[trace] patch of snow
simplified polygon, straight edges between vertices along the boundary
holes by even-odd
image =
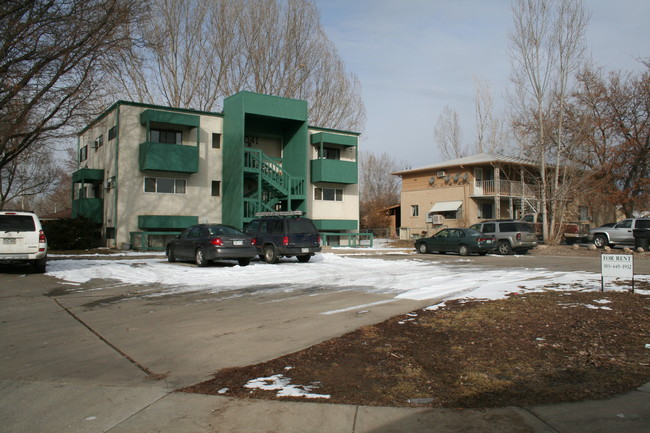
[[[318,382],[315,382],[311,385],[291,385],[291,379],[281,374],[277,374],[268,377],[264,377],[250,380],[244,385],[244,388],[251,389],[260,389],[266,391],[277,391],[276,396],[281,397],[301,397],[313,399],[314,398],[322,398],[329,399],[331,395],[311,393],[312,390],[318,388]]]

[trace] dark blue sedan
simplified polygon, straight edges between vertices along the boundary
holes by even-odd
[[[465,228],[448,228],[440,231],[432,236],[419,239],[415,242],[415,247],[418,252],[424,254],[432,252],[446,253],[447,252],[454,252],[464,256],[474,253],[481,255],[485,255],[490,251],[494,249],[496,245],[496,239],[473,229]]]
[[[251,259],[257,255],[257,251],[254,239],[233,227],[219,224],[198,224],[185,229],[177,238],[172,240],[167,244],[166,253],[169,262],[180,260],[194,261],[200,267],[207,266],[211,260],[237,260],[240,266],[245,266],[249,264]]]

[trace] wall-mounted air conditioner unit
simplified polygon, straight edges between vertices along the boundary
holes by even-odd
[[[444,219],[443,215],[437,214],[432,214],[434,215],[430,215],[431,221],[432,224],[437,225],[443,224],[444,220]]]
[[[438,178],[441,178],[445,176],[446,174],[447,173],[443,170],[441,170],[437,171],[437,174],[436,174]]]
[[[104,188],[107,190],[111,189],[115,187],[115,178],[114,176],[109,178],[104,182]]]

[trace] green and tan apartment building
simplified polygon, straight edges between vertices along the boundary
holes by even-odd
[[[359,208],[358,165],[358,133],[308,126],[308,103],[304,101],[242,91],[224,100],[223,112],[207,112],[122,101],[116,102],[80,132],[78,138],[78,168],[73,174],[73,217],[83,216],[92,219],[101,229],[102,243],[109,247],[148,249],[162,249],[166,241],[188,226],[199,223],[221,223],[243,228],[258,212],[299,211],[313,220],[319,231],[334,234],[327,237],[336,243],[336,234],[358,232]]]

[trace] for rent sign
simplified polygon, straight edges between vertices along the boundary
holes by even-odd
[[[634,269],[633,256],[628,254],[601,254],[601,289],[604,276],[605,277],[628,278],[632,280],[632,290],[634,290]]]

